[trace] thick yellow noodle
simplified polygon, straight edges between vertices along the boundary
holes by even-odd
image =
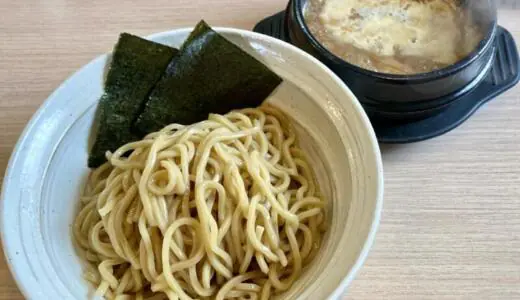
[[[218,299],[269,299],[289,289],[318,249],[325,226],[325,204],[314,181],[312,169],[297,144],[296,136],[287,119],[281,112],[269,105],[258,108],[231,112],[223,116],[212,114],[207,120],[188,126],[174,124],[147,136],[143,140],[126,144],[113,153],[107,153],[108,162],[91,173],[73,227],[73,234],[80,256],[86,263],[85,278],[97,287],[97,293],[108,299]]]

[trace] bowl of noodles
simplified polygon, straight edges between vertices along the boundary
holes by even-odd
[[[12,154],[2,189],[2,242],[10,269],[24,296],[33,299],[340,299],[366,258],[375,236],[382,208],[383,180],[381,157],[374,132],[359,102],[344,83],[316,59],[295,47],[270,37],[238,29],[199,26],[155,34],[144,39],[122,34],[112,53],[96,58],[65,81],[45,102],[28,124]],[[147,102],[131,102],[144,94]]]

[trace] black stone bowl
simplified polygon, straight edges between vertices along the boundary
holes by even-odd
[[[484,37],[473,52],[463,59],[454,64],[442,69],[427,73],[408,75],[385,74],[364,69],[349,63],[336,56],[323,46],[317,40],[311,33],[304,19],[304,10],[307,0],[291,0],[285,12],[284,28],[288,39],[293,44],[299,47],[316,57],[337,74],[351,89],[363,105],[371,119],[400,121],[407,122],[423,119],[439,113],[475,88],[483,81],[492,65],[495,51],[495,37],[497,33],[497,12],[493,1],[488,0],[480,1],[476,0],[466,1],[472,6],[478,2],[476,12],[480,28],[485,31]]]

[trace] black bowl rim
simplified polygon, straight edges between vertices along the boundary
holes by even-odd
[[[497,18],[497,9],[494,1],[489,1],[493,19],[491,28],[473,51],[463,59],[447,67],[436,70],[430,72],[414,74],[396,74],[377,72],[362,68],[346,61],[337,56],[330,51],[319,42],[310,31],[304,19],[303,12],[303,0],[289,0],[288,9],[293,9],[292,13],[296,18],[297,24],[310,42],[311,46],[332,63],[348,67],[359,73],[381,79],[388,80],[397,81],[403,84],[414,82],[426,82],[455,74],[469,65],[479,58],[482,54],[486,52],[488,47],[493,44],[498,25]]]

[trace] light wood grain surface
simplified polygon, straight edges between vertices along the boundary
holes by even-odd
[[[391,300],[414,299],[520,299],[520,85],[484,106],[468,121],[455,130],[435,139],[414,144],[382,147],[385,172],[385,203],[381,226],[373,249],[365,265],[350,289],[346,299],[387,299]],[[50,93],[75,70],[100,54],[111,50],[119,32],[124,31],[145,35],[182,26],[191,26],[204,17],[210,24],[250,29],[261,18],[283,9],[286,4],[285,0],[163,0],[148,1],[96,0],[0,1],[0,150],[0,180],[14,145],[26,122]],[[516,10],[516,0],[498,1],[500,23],[511,31],[520,43],[520,10]],[[0,264],[0,299],[23,299],[2,257]]]

